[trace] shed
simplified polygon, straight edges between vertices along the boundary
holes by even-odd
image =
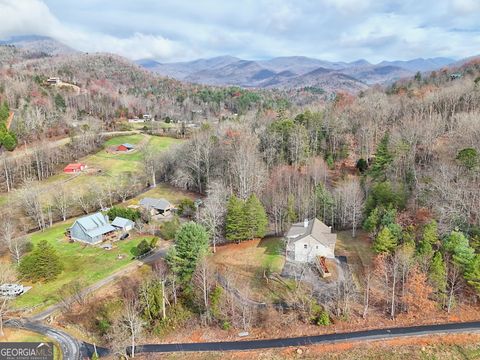
[[[134,223],[132,220],[121,217],[117,217],[113,220],[112,225],[113,226],[124,231],[129,231],[133,229],[135,224]]]
[[[64,173],[75,173],[80,172],[86,169],[87,167],[88,166],[82,163],[71,163],[67,165],[63,170]]]
[[[69,233],[72,240],[84,242],[90,244],[96,244],[106,240],[112,240],[116,239],[115,232],[118,230],[108,222],[108,217],[99,212],[77,219],[69,229]]]
[[[162,199],[151,198],[147,198],[149,197],[145,198],[140,201],[140,205],[144,208],[150,211],[152,215],[156,215],[159,214],[165,216],[169,215],[174,208],[174,207],[168,200],[161,198]]]
[[[135,146],[131,144],[127,143],[125,143],[118,146],[117,145],[116,151],[127,152],[127,151],[131,151],[135,149]]]

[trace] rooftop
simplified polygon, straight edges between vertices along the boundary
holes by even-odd
[[[140,201],[140,205],[147,208],[153,208],[159,210],[166,210],[171,209],[172,205],[168,200],[161,198],[163,199],[147,198],[149,197],[145,198]]]
[[[307,236],[310,236],[322,244],[326,246],[330,245],[335,244],[336,240],[336,234],[331,232],[331,228],[316,218],[311,220],[306,220],[303,222],[293,224],[287,233],[286,237],[292,240],[297,241]]]

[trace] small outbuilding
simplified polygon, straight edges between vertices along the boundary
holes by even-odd
[[[135,149],[135,146],[131,144],[127,143],[125,143],[118,146],[117,145],[116,151],[122,152],[126,152],[131,151]]]
[[[174,207],[168,200],[164,199],[148,198],[149,197],[142,199],[140,202],[140,206],[149,211],[153,215],[161,215],[166,216],[170,215]]]
[[[112,225],[113,226],[124,231],[129,231],[133,229],[135,224],[134,223],[132,220],[121,217],[117,217],[113,220]]]
[[[0,297],[6,298],[10,298],[18,296],[24,293],[26,290],[23,285],[19,284],[1,284],[0,287]]]
[[[82,171],[86,169],[87,167],[88,166],[82,163],[71,163],[67,165],[63,170],[64,173],[77,173]]]

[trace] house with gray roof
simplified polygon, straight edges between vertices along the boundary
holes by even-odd
[[[140,206],[141,206],[145,209],[151,212],[152,215],[157,215],[159,214],[165,216],[169,215],[174,208],[174,207],[169,201],[165,199],[161,199],[151,198],[148,197],[143,199],[140,202]]]
[[[121,230],[125,231],[129,231],[133,229],[135,224],[132,220],[117,216],[113,221],[111,225]]]
[[[107,216],[99,212],[77,219],[69,229],[69,235],[72,240],[84,242],[90,244],[97,244],[106,240],[114,240],[117,236],[116,234],[117,228],[110,224]]]
[[[331,232],[331,228],[316,218],[311,220],[306,219],[304,222],[292,224],[285,236],[287,243],[287,260],[306,263],[316,262],[318,257],[323,258],[335,258],[334,254],[336,241],[336,234]]]

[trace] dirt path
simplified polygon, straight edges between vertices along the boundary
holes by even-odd
[[[7,120],[6,125],[7,130],[9,130],[14,117],[14,112],[11,111]]]

